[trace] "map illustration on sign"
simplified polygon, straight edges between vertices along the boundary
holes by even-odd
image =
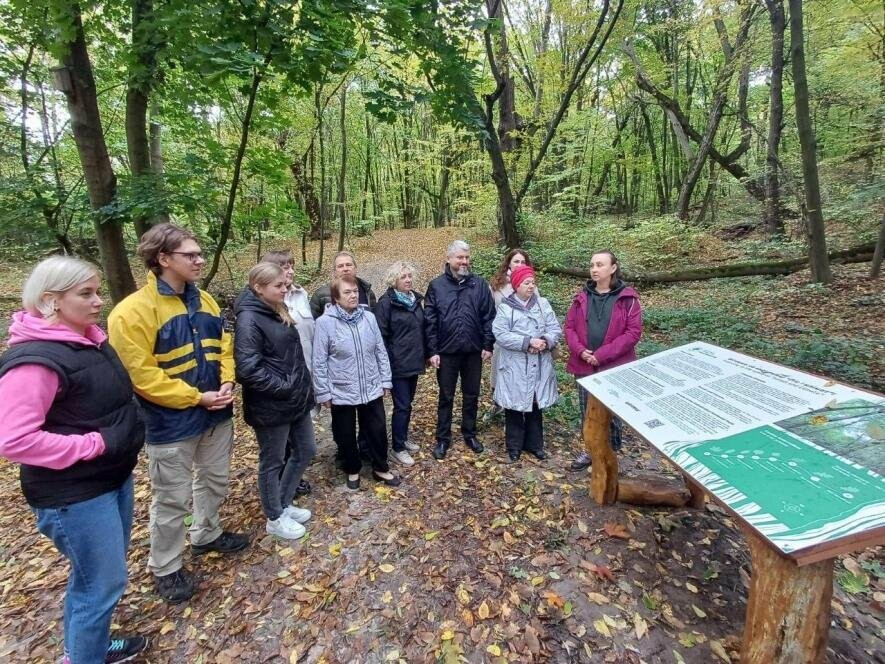
[[[885,526],[885,398],[698,341],[581,380],[581,385],[701,484],[719,500],[754,527],[785,555]]]

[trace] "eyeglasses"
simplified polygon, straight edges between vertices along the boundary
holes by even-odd
[[[187,252],[171,251],[169,252],[164,252],[164,253],[184,256],[189,262],[194,263],[198,262],[200,260],[204,258],[202,252]]]

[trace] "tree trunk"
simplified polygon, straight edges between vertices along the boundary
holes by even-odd
[[[654,134],[645,104],[639,104],[640,110],[644,125],[651,157],[652,161],[653,173],[655,180],[656,193],[658,200],[658,210],[661,215],[666,214],[669,208],[669,201],[665,189],[661,165],[659,161]]]
[[[79,3],[66,3],[63,7],[64,17],[70,24],[59,26],[61,35],[71,35],[72,40],[61,44],[63,52],[62,61],[65,67],[57,72],[57,85],[66,96],[68,111],[90,201],[94,214],[94,224],[102,263],[112,300],[118,302],[135,290],[135,283],[128,261],[122,226],[117,219],[111,218],[105,210],[116,198],[116,180],[105,142],[97,100],[97,91],[87,48]]]
[[[150,183],[145,189],[149,191],[153,187],[150,145],[147,130],[147,120],[148,102],[155,74],[156,62],[156,52],[158,47],[153,20],[153,0],[132,0],[132,63],[130,67],[126,99],[125,122],[127,149],[131,174],[135,181],[141,180],[143,184]],[[152,225],[152,215],[138,214],[133,220],[137,236],[143,235]]]
[[[780,169],[779,148],[783,126],[783,82],[785,18],[783,0],[766,0],[769,17],[771,37],[771,73],[769,103],[769,122],[766,155],[766,196],[764,214],[766,229],[770,235],[782,235],[784,231],[780,194],[779,167]]]
[[[162,144],[162,126],[157,118],[158,113],[155,105],[151,111],[151,119],[149,123],[150,157],[151,168],[155,181],[155,186],[158,190],[162,190],[163,186],[164,164]],[[155,214],[151,221],[151,225],[162,223],[168,223],[170,220],[168,212],[164,210]]]
[[[342,251],[344,247],[346,235],[346,179],[347,157],[346,112],[346,95],[347,85],[346,83],[341,86],[340,99],[340,110],[339,123],[341,138],[341,159],[338,186],[339,226],[339,232],[338,251]]]
[[[519,148],[520,142],[515,134],[517,130],[517,117],[515,111],[515,82],[510,72],[510,55],[507,42],[503,10],[503,0],[486,0],[486,4],[489,18],[495,20],[498,28],[495,34],[497,67],[499,85],[503,86],[499,101],[499,119],[497,131],[502,152],[509,152]]]
[[[878,237],[875,248],[870,273],[870,278],[877,279],[879,276],[883,259],[883,254],[885,254],[885,214],[884,212],[881,220]]]
[[[361,201],[360,220],[364,222],[367,218],[368,201],[371,178],[371,145],[372,137],[370,123],[369,113],[365,113],[365,141],[366,145],[364,178],[362,190]]]
[[[824,222],[821,201],[816,152],[816,138],[810,115],[808,87],[806,73],[804,47],[803,14],[802,0],[789,0],[791,35],[791,54],[797,127],[801,146],[808,231],[809,237],[809,258],[813,281],[821,283],[829,283],[832,279],[827,253]]]
[[[634,282],[638,284],[671,283],[746,276],[773,276],[790,274],[804,269],[808,264],[807,257],[783,260],[735,264],[668,272],[649,273],[644,275],[625,275],[625,281]],[[836,263],[861,263],[873,260],[875,244],[870,243],[850,249],[832,252],[828,255],[829,261]],[[588,279],[592,278],[587,270],[543,266],[543,270],[549,273]]]
[[[265,58],[263,65],[254,71],[248,95],[247,105],[241,127],[240,141],[235,158],[233,175],[224,216],[221,221],[220,232],[210,270],[203,281],[203,288],[207,289],[218,270],[224,249],[229,238],[234,208],[238,190],[243,161],[247,147],[253,113],[258,89],[262,79],[263,73],[270,61],[271,57],[269,53]]]

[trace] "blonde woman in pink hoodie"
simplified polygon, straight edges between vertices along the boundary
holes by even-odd
[[[65,664],[98,664],[127,661],[145,649],[148,641],[143,637],[110,638],[112,613],[127,585],[127,556],[133,511],[133,469],[144,440],[144,430],[128,374],[97,324],[101,315],[100,277],[94,265],[74,258],[58,256],[38,263],[25,283],[22,296],[24,310],[13,314],[8,349],[0,358],[0,455],[20,465],[21,487],[26,500],[35,515],[39,531],[52,540],[71,565],[63,615]]]

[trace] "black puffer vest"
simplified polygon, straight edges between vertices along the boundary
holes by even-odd
[[[78,462],[67,468],[58,470],[25,464],[19,469],[22,491],[29,505],[39,508],[53,508],[84,501],[120,487],[131,475],[144,440],[144,428],[128,374],[111,346],[106,342],[99,347],[56,341],[28,341],[13,346],[0,357],[0,377],[15,366],[27,364],[43,365],[59,375],[59,391],[46,416],[43,430],[64,435],[100,432],[105,444],[105,452],[94,459]]]

